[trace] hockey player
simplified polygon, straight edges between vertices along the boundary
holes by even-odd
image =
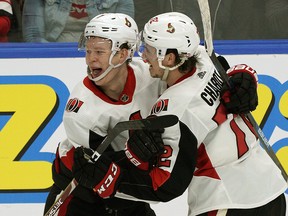
[[[75,156],[74,175],[81,185],[93,189],[97,193],[130,199],[152,201],[168,201],[182,194],[188,186],[189,216],[238,215],[285,216],[286,203],[284,195],[287,185],[278,168],[262,148],[251,124],[244,115],[236,113],[250,111],[256,108],[257,102],[256,88],[257,84],[257,76],[255,71],[247,65],[243,64],[237,65],[228,70],[230,77],[230,81],[234,83],[233,92],[225,87],[222,98],[222,104],[220,97],[223,81],[211,62],[204,48],[200,46],[197,30],[192,20],[185,15],[178,13],[166,13],[154,17],[145,25],[143,33],[144,48],[142,56],[148,63],[151,76],[165,80],[168,86],[152,108],[150,114],[158,116],[169,114],[177,115],[181,121],[175,126],[166,128],[162,136],[165,147],[165,151],[156,162],[153,156],[154,140],[152,136],[141,140],[133,133],[128,141],[125,152],[128,160],[139,168],[139,172],[122,169],[117,160],[109,163],[101,157],[95,164],[91,164],[84,158],[82,149],[76,149]],[[233,99],[243,95],[248,96],[250,102],[244,105]],[[106,184],[109,171],[111,167],[118,167],[110,177],[113,187]],[[100,164],[107,164],[102,179],[94,173],[104,171],[98,168]],[[234,98],[227,100],[228,95],[232,93]],[[237,114],[232,114],[227,111],[231,109]],[[197,153],[196,168],[194,167]],[[238,79],[242,80],[239,85]]]
[[[159,80],[152,79],[148,72],[148,65],[141,60],[131,60],[136,48],[138,29],[136,23],[130,16],[116,13],[111,13],[97,16],[87,24],[84,34],[79,43],[79,48],[86,50],[86,63],[88,67],[88,76],[83,79],[72,91],[67,103],[66,109],[64,113],[63,122],[67,136],[67,139],[60,143],[56,153],[56,159],[54,160],[52,170],[54,183],[49,194],[46,202],[45,213],[53,203],[57,195],[69,184],[73,177],[72,173],[73,157],[73,153],[76,147],[80,145],[95,150],[105,137],[110,129],[114,127],[119,121],[124,121],[146,117],[149,113],[150,108],[161,93],[161,85]],[[61,206],[58,215],[96,216],[115,215],[121,216],[138,215],[154,215],[154,211],[146,203],[115,199],[108,199],[104,200],[92,191],[80,186],[78,186],[72,194]],[[128,137],[128,132],[122,133],[115,140],[107,151],[114,151],[123,150],[125,146],[125,142]]]

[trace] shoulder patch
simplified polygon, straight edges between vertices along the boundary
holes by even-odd
[[[160,99],[162,100],[158,100],[154,106],[153,106],[151,111],[151,115],[159,113],[162,111],[167,111],[168,107],[169,99]]]
[[[69,99],[68,104],[67,102],[65,110],[68,112],[73,112],[77,113],[80,108],[83,104],[84,102],[80,100],[77,98],[71,98],[73,99]]]

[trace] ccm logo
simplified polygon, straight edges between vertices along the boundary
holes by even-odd
[[[116,177],[118,177],[118,168],[116,164],[112,163],[112,165],[110,167],[110,173],[99,188],[100,189],[96,189],[98,194],[101,194],[107,190],[115,178]]]

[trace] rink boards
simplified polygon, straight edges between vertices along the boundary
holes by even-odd
[[[62,123],[62,117],[65,104],[71,90],[86,74],[84,53],[77,51],[77,43],[52,43],[50,44],[0,44],[0,149],[0,167],[1,172],[0,189],[0,215],[41,215],[47,192],[52,183],[51,174],[51,163],[54,157],[54,151],[59,141],[66,137]],[[250,41],[238,42],[234,41],[216,42],[215,49],[226,57],[231,65],[239,63],[247,63],[257,70],[259,77],[259,105],[253,115],[265,134],[282,164],[288,170],[288,63],[288,41]],[[172,202],[153,206],[159,215],[173,215],[172,212],[179,213],[176,215],[186,215],[186,193]]]

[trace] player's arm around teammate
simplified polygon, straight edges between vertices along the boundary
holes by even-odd
[[[223,81],[211,62],[203,47],[199,46],[199,40],[196,28],[192,20],[183,14],[175,13],[170,13],[153,17],[145,26],[143,34],[144,47],[142,56],[148,62],[151,76],[165,80],[169,88],[164,92],[151,109],[151,115],[176,114],[180,120],[178,125],[166,129],[162,135],[165,150],[156,163],[143,169],[142,163],[136,158],[139,163],[135,163],[135,155],[141,159],[141,154],[133,151],[127,143],[126,156],[140,170],[130,169],[122,176],[117,188],[113,188],[113,192],[118,197],[150,201],[168,201],[182,194],[188,186],[190,215],[196,215],[221,210],[223,206],[227,209],[248,209],[253,212],[258,211],[258,207],[265,211],[267,216],[274,213],[267,211],[266,205],[280,204],[282,212],[285,207],[281,202],[286,185],[278,169],[260,147],[251,125],[243,115],[238,115],[255,109],[257,105],[257,79],[253,69],[246,65],[239,65],[231,68],[230,81],[235,84],[232,90],[226,88],[222,89]],[[258,184],[253,184],[244,180],[252,176],[260,181],[266,172],[273,175]],[[234,139],[245,133],[241,155],[237,150],[239,139]],[[259,196],[253,192],[265,188],[264,193]],[[231,186],[235,185],[240,191],[233,193]],[[276,183],[275,188],[271,188],[270,181]],[[134,142],[134,144],[143,147],[141,142]],[[247,201],[247,196],[253,199]],[[228,197],[233,197],[232,202]],[[266,161],[263,167],[262,161]],[[275,200],[277,196],[281,198]],[[236,185],[245,183],[241,186]]]

